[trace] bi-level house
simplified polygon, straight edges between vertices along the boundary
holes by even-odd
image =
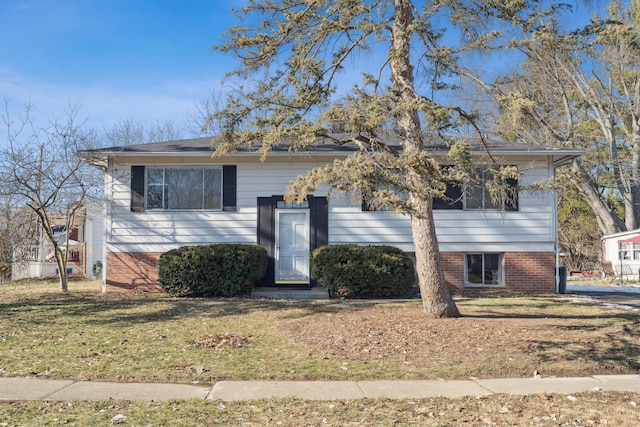
[[[268,273],[259,286],[314,286],[309,267],[309,251],[326,244],[393,245],[411,254],[414,250],[409,217],[388,212],[367,210],[366,205],[345,196],[318,191],[301,204],[286,203],[283,198],[287,183],[311,169],[348,155],[357,148],[347,145],[339,146],[321,141],[303,152],[289,152],[286,147],[274,150],[263,163],[255,149],[246,149],[224,157],[212,157],[211,137],[108,148],[82,152],[105,170],[105,213],[103,291],[139,290],[155,291],[160,289],[157,280],[157,260],[163,252],[182,246],[226,242],[262,245],[269,252]],[[525,190],[530,184],[554,179],[556,168],[583,154],[578,150],[492,141],[487,146],[469,141],[468,146],[479,165],[496,164],[517,166],[520,176],[517,188],[524,188],[508,203],[495,207],[482,185],[449,201],[435,200],[434,213],[446,281],[453,292],[467,288],[498,289],[539,292],[556,291],[558,257],[556,196],[552,190]],[[447,147],[433,148],[444,159]]]

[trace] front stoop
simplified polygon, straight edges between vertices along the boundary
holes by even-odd
[[[329,298],[328,292],[326,288],[317,285],[316,287],[304,289],[290,289],[282,287],[260,287],[254,288],[251,294],[251,297],[256,298],[282,299],[299,300],[328,300]]]

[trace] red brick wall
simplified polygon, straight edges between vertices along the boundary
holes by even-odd
[[[157,261],[162,253],[107,253],[106,290],[108,292],[139,291],[144,292],[161,292],[162,290],[158,282],[157,269]]]
[[[555,254],[544,252],[506,252],[504,256],[504,287],[470,287],[465,289],[481,290],[485,289],[492,290],[501,289],[522,292],[554,293],[556,284],[555,275]],[[452,291],[459,292],[465,290],[464,279],[465,254],[460,252],[442,252],[441,254],[446,282]]]
[[[445,280],[450,289],[455,292],[461,292],[464,288],[464,273],[465,264],[464,253],[452,252],[441,252],[441,259],[443,266]]]
[[[509,252],[504,254],[504,275],[505,285],[501,287],[480,287],[466,288],[480,291],[501,289],[522,292],[555,293],[555,253],[527,252]],[[107,258],[107,292],[128,291],[161,292],[162,290],[157,280],[157,261],[162,253],[108,253]],[[442,252],[441,257],[446,281],[452,292],[461,292],[465,290],[464,279],[465,254],[460,252]]]
[[[555,264],[555,253],[529,252],[522,252],[520,253],[505,253],[504,257],[505,269],[505,282],[508,289],[517,291],[528,292],[542,292],[551,293],[555,292],[556,281]]]

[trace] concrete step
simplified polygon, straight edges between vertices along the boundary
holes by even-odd
[[[325,287],[317,286],[316,287],[304,289],[295,289],[283,287],[258,287],[253,290],[250,297],[257,298],[282,299],[301,300],[328,300],[329,298],[328,292]]]

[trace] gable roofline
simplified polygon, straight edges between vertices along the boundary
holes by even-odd
[[[640,227],[639,229],[629,230],[602,236],[601,240],[617,239],[624,238],[628,236],[636,235],[640,234]]]
[[[167,141],[85,150],[78,152],[82,156],[88,158],[95,164],[100,164],[111,158],[149,156],[174,156],[178,154],[182,156],[211,156],[214,152],[215,137],[200,137],[196,138]],[[515,155],[534,156],[552,156],[555,167],[568,163],[584,154],[583,150],[551,146],[506,142],[495,140],[487,140],[483,142],[476,138],[468,138],[463,140],[473,155],[511,156]],[[338,144],[334,141],[352,141],[358,134],[335,133],[325,137],[318,137],[316,143],[297,151],[290,151],[287,144],[275,145],[267,156],[294,156],[298,155],[311,156],[345,156],[360,149],[353,141]],[[256,144],[252,146],[240,146],[236,153],[228,154],[227,157],[244,156],[261,156],[260,145]],[[439,140],[427,145],[434,155],[446,155],[449,149],[448,141]],[[386,134],[385,138],[386,144],[397,151],[402,151],[399,138],[394,134]]]

